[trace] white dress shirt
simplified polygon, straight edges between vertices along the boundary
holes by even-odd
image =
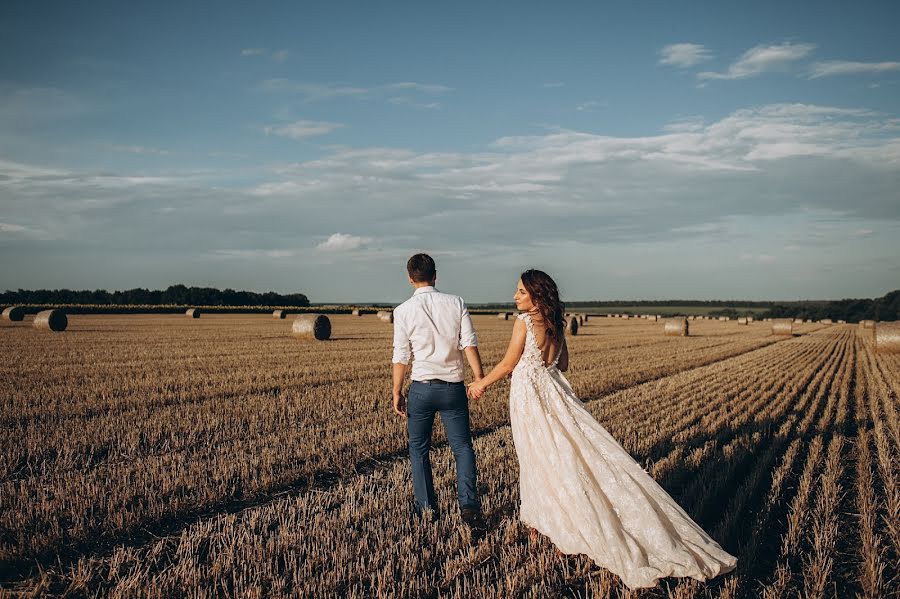
[[[464,301],[461,297],[440,292],[432,286],[416,288],[412,297],[394,310],[394,348],[392,362],[406,364],[413,358],[411,379],[415,381],[439,379],[449,382],[460,382],[464,380],[465,370],[463,348],[477,345],[477,339],[471,319]]]

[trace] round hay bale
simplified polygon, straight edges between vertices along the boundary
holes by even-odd
[[[774,319],[772,325],[772,335],[793,335],[793,328],[794,320],[787,318],[789,319]]]
[[[840,324],[846,324],[846,320],[838,320],[837,323]]]
[[[737,324],[740,325],[747,325],[748,323],[748,321],[746,317],[739,317],[737,320]]]
[[[361,316],[361,312],[360,309],[356,308],[353,308],[350,315],[358,317]]]
[[[330,321],[328,317],[322,314],[304,314],[296,317],[292,325],[292,333],[297,337],[314,339],[320,341],[329,339],[331,335],[332,330]]]
[[[797,318],[799,319],[794,319],[793,322],[795,324],[801,324],[803,323],[803,319],[801,319]]]
[[[664,328],[664,335],[669,336],[689,336],[689,330],[688,319],[684,317],[675,317],[666,321]]]
[[[504,320],[505,321],[509,319],[510,313],[506,312],[501,312],[497,314],[497,318],[500,320]]]
[[[729,318],[725,316],[721,316],[717,319],[720,321],[727,321]]]
[[[589,318],[589,314],[583,314],[583,320],[585,323],[588,322]]]
[[[186,311],[186,315],[191,318],[195,319],[200,318],[201,313],[200,309],[196,308],[191,308]]]
[[[394,321],[393,311],[379,311],[376,316],[381,320],[385,322],[391,323],[395,322]]]
[[[275,310],[273,313],[273,317],[276,319],[285,319],[287,315],[287,310]]]
[[[39,312],[35,317],[33,322],[33,326],[38,329],[58,332],[66,330],[68,322],[66,314],[61,310],[53,309]]]
[[[860,321],[860,325],[864,328],[867,329],[871,329],[875,328],[875,321],[873,320],[862,320],[864,321]]]
[[[584,315],[580,314],[578,314],[577,317],[579,325],[579,326],[583,326],[584,324],[584,319],[585,321]]]
[[[579,325],[577,317],[573,317],[565,318],[565,327],[569,334],[573,335],[577,335],[578,331]]]
[[[900,353],[900,322],[892,322],[888,323],[878,323],[875,329],[874,338],[875,336],[875,347],[877,352],[886,353]]]
[[[746,319],[748,324],[754,322],[754,317],[750,316],[749,315]]]
[[[22,321],[24,318],[25,312],[24,308],[17,306],[12,306],[4,309],[2,315],[6,319],[10,321]]]
[[[832,319],[824,319],[820,321],[822,324],[826,324],[830,325],[834,323],[833,322]]]

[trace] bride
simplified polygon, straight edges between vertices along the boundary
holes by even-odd
[[[519,313],[505,357],[486,377],[468,387],[470,398],[479,399],[487,387],[512,373],[510,396],[511,427],[520,469],[520,519],[528,526],[549,537],[563,553],[588,555],[594,562],[618,575],[629,588],[653,587],[661,577],[690,577],[702,581],[734,569],[737,561],[704,532],[584,407],[561,372],[568,370],[568,352],[564,332],[564,309],[554,280],[544,272],[531,269],[522,274],[514,297]]]

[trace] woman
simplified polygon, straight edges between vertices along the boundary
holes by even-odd
[[[734,569],[737,561],[710,538],[628,453],[584,408],[561,371],[568,370],[568,352],[564,332],[564,309],[554,280],[541,270],[528,270],[522,274],[514,297],[519,313],[505,357],[487,376],[469,386],[470,398],[479,399],[487,387],[511,373],[510,410],[512,431],[520,468],[520,520],[550,538],[563,553],[588,555],[594,562],[618,575],[629,588],[654,587],[658,579],[669,576],[694,578],[702,581]]]

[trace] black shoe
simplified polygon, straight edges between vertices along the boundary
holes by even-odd
[[[484,532],[486,529],[486,525],[479,510],[475,508],[463,508],[461,511],[461,517],[464,523],[471,529],[478,532]]]

